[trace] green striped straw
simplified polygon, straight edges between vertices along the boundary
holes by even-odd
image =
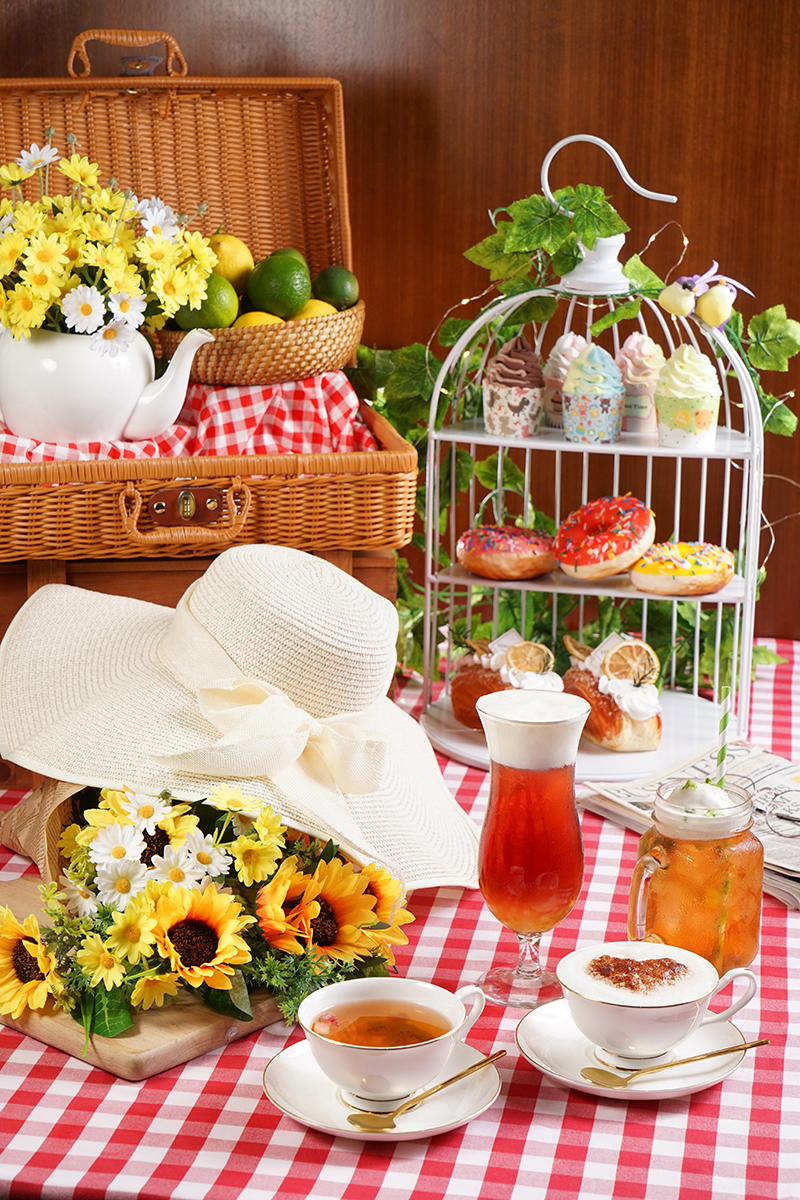
[[[720,690],[721,710],[719,724],[719,744],[716,763],[716,776],[715,785],[723,790],[725,786],[725,766],[727,755],[727,734],[730,712],[730,698],[731,690],[729,686],[723,685]]]

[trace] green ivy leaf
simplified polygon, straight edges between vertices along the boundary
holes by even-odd
[[[530,267],[530,254],[523,252],[508,252],[506,245],[507,232],[512,228],[512,222],[501,222],[494,233],[464,252],[464,256],[471,262],[490,271],[490,280],[495,281],[527,271]]]
[[[554,296],[541,295],[532,297],[517,309],[513,315],[513,320],[521,324],[532,322],[537,323],[542,323],[550,319],[556,311],[558,306],[558,299]]]
[[[570,220],[541,195],[536,194],[511,205],[508,210],[514,219],[513,224],[506,234],[505,251],[525,251],[529,253],[541,248],[551,256],[571,234]]]
[[[458,493],[466,490],[472,480],[476,465],[471,455],[465,450],[457,449],[455,457],[455,486]],[[441,473],[441,491],[444,496],[449,496],[451,486],[452,458],[449,452],[443,459]]]
[[[133,1022],[130,1006],[121,988],[113,988],[109,991],[99,986],[94,993],[94,1006],[91,1029],[93,1034],[111,1038],[117,1036],[133,1026]]]
[[[486,459],[474,464],[474,474],[483,487],[490,491],[494,490],[498,487],[497,480],[498,454],[494,453]],[[505,454],[503,461],[503,483],[506,488],[522,491],[524,487],[524,472]]]
[[[609,202],[602,188],[579,183],[574,189],[564,189],[556,193],[556,199],[572,213],[572,228],[580,241],[588,250],[593,249],[598,237],[607,237],[629,231],[629,227],[622,219]]]
[[[244,977],[241,971],[236,969],[232,977],[232,986],[230,990],[215,989],[203,984],[198,990],[200,998],[207,1007],[216,1012],[243,1021],[253,1021],[252,1010]]]
[[[788,360],[800,351],[800,323],[787,318],[784,305],[776,305],[751,319],[746,330],[751,341],[747,348],[747,355],[755,370],[772,370],[784,372],[788,369]]]
[[[344,367],[345,373],[354,390],[359,397],[374,403],[378,393],[395,369],[395,364],[390,351],[373,349],[362,344],[357,347],[356,367]]]
[[[775,652],[765,647],[754,645],[752,649],[752,659],[753,663],[769,665],[780,665],[785,664],[788,660],[779,655]]]
[[[770,394],[762,393],[760,401],[765,431],[782,436],[792,436],[797,428],[798,417],[783,401]]]
[[[641,308],[641,296],[620,304],[612,311],[608,312],[592,324],[591,329],[592,334],[596,336],[621,321],[627,319],[632,319],[638,316]]]
[[[455,344],[459,338],[472,323],[470,319],[454,318],[449,318],[442,323],[438,336],[438,341],[443,346],[451,346]]]
[[[384,389],[385,397],[394,401],[421,397],[429,402],[437,376],[442,363],[424,344],[415,343],[392,352],[395,368],[387,380]]]
[[[623,273],[637,285],[637,290],[647,294],[657,295],[666,285],[652,269],[644,263],[639,255],[635,254],[628,259],[623,267]]]
[[[582,260],[583,256],[577,244],[577,237],[573,232],[553,256],[551,266],[555,275],[560,278],[576,268]]]

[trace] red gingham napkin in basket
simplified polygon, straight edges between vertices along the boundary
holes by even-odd
[[[136,442],[91,442],[78,445],[60,445],[15,437],[0,424],[0,460],[7,462],[35,462],[262,454],[283,453],[342,453],[375,450],[378,443],[358,416],[358,399],[343,372],[337,371],[300,381],[264,386],[215,388],[200,384],[190,385],[178,422],[156,438]]]

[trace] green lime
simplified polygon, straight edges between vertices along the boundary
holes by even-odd
[[[178,310],[174,320],[183,331],[198,328],[214,329],[231,327],[238,314],[238,299],[235,288],[228,280],[215,273],[211,273],[207,280],[207,295],[198,308],[190,308],[187,304]]]
[[[311,283],[308,268],[292,256],[274,255],[257,263],[249,278],[247,286],[247,294],[256,310],[274,314],[286,320],[293,318],[305,305],[311,294]]]
[[[316,298],[332,305],[338,310],[346,309],[355,305],[359,297],[359,285],[356,276],[348,269],[339,265],[332,265],[319,272],[314,279],[312,287],[312,294]]]
[[[289,247],[276,249],[269,257],[279,256],[278,257],[284,256],[294,258],[307,266],[307,261],[302,253],[295,248]]]

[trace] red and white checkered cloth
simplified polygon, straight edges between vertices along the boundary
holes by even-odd
[[[299,381],[266,386],[216,388],[201,384],[191,385],[177,423],[157,437],[138,442],[93,442],[77,445],[45,443],[12,435],[0,423],[0,462],[38,462],[234,455],[293,454],[370,451],[379,448],[371,432],[358,416],[358,399],[343,371],[336,371]]]
[[[0,1027],[0,1196],[69,1200],[268,1200],[273,1197],[315,1200],[710,1200],[799,1200],[800,1189],[800,914],[765,896],[760,956],[753,965],[761,980],[759,995],[734,1020],[746,1039],[771,1038],[722,1083],[688,1097],[648,1102],[596,1098],[549,1081],[518,1053],[513,1034],[522,1013],[489,1004],[469,1035],[469,1042],[487,1054],[504,1047],[508,1055],[498,1065],[503,1090],[494,1105],[467,1125],[429,1140],[370,1144],[316,1134],[279,1113],[263,1095],[262,1071],[274,1054],[302,1035],[272,1027],[141,1083],[127,1083]],[[453,989],[471,982],[489,966],[515,960],[515,939],[489,914],[478,892],[445,887],[415,892],[409,903],[417,922],[407,927],[409,945],[396,948],[399,972]],[[636,856],[637,836],[587,812],[582,817],[586,862],[584,890],[573,912],[544,942],[550,965],[582,942],[625,939],[629,880]],[[790,660],[784,667],[758,668],[753,700],[751,739],[797,761],[800,750],[800,643],[768,643]],[[480,823],[488,797],[486,773],[441,759],[446,781],[467,813]],[[0,880],[31,872],[30,864],[0,849]],[[408,686],[398,701],[413,708],[419,692]]]

